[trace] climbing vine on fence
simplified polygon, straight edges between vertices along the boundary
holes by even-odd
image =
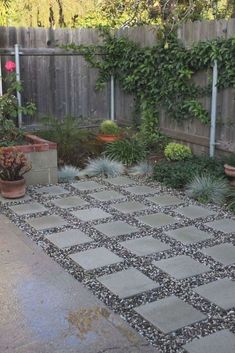
[[[102,30],[102,34],[104,38],[103,44],[90,46],[71,44],[64,46],[66,49],[78,51],[82,53],[87,61],[95,68],[99,69],[99,76],[96,86],[100,90],[110,78],[110,75],[114,75],[120,83],[124,91],[134,95],[137,107],[139,109],[142,120],[142,127],[145,131],[149,127],[154,130],[156,126],[157,122],[158,111],[163,108],[168,116],[179,121],[195,118],[203,123],[207,123],[209,119],[209,115],[200,102],[200,98],[210,94],[211,90],[211,84],[210,79],[208,86],[202,87],[196,84],[192,79],[195,74],[202,70],[206,70],[210,78],[213,60],[218,59],[219,79],[218,86],[220,89],[228,87],[235,87],[235,38],[225,39],[218,39],[209,41],[199,42],[190,48],[186,48],[180,40],[178,40],[174,34],[166,41],[158,41],[153,47],[142,47],[125,37],[112,35],[108,30]],[[95,55],[98,53],[102,55]]]

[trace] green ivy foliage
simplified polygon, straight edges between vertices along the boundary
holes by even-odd
[[[92,46],[77,45],[73,43],[64,47],[68,49],[78,51],[84,55],[86,59],[91,65],[99,70],[99,76],[96,87],[97,89],[101,89],[106,83],[110,79],[110,75],[114,75],[120,83],[124,91],[134,95],[137,107],[145,130],[152,127],[153,121],[158,122],[158,113],[160,109],[164,109],[168,117],[181,121],[194,118],[205,124],[209,122],[209,115],[207,111],[200,102],[201,98],[211,93],[211,81],[206,87],[202,87],[193,82],[192,77],[198,72],[205,69],[211,75],[212,64],[215,58],[218,62],[219,76],[218,88],[235,87],[235,38],[214,40],[196,43],[192,48],[186,48],[181,41],[176,38],[173,34],[167,39],[159,40],[153,47],[142,47],[134,42],[123,36],[115,35],[107,29],[102,29],[102,33],[104,40],[102,45]],[[102,54],[97,57],[97,53]]]

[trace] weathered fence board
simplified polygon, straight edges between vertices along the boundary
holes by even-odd
[[[103,42],[97,29],[56,29],[0,27],[0,53],[5,54],[2,58],[3,63],[10,57],[5,55],[17,42],[22,49],[21,62],[21,76],[24,84],[23,102],[30,99],[36,103],[38,114],[33,118],[24,118],[25,125],[38,124],[41,117],[47,115],[53,115],[60,119],[67,115],[80,117],[82,125],[96,124],[99,120],[108,118],[110,114],[110,86],[109,82],[103,90],[98,92],[94,89],[98,73],[88,65],[82,56],[77,54],[66,52],[58,48],[58,45],[74,42],[78,44],[95,44]],[[218,149],[230,151],[235,151],[235,89],[227,89],[218,94],[217,111],[218,122],[217,127],[217,135]],[[189,22],[182,25],[178,32],[178,36],[186,46],[191,46],[198,41],[212,39],[219,37],[228,38],[235,35],[235,19],[217,21]],[[169,119],[162,112],[160,122],[163,130],[176,139],[193,144],[197,151],[207,151],[209,139],[209,126],[205,126],[196,121],[189,121],[179,124]],[[132,97],[123,92],[116,80],[115,85],[115,112],[117,120],[127,122],[133,118],[134,101]],[[125,28],[118,31],[116,35],[124,35],[144,46],[154,45],[156,41],[156,31],[154,27],[140,27],[136,28]],[[194,79],[197,83],[204,86],[208,83],[208,75],[204,72],[196,75]],[[203,105],[210,111],[211,98],[202,98]]]

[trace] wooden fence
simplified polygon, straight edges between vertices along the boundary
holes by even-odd
[[[29,126],[39,123],[42,116],[51,114],[60,119],[67,115],[80,117],[82,126],[96,125],[101,119],[110,118],[110,83],[100,92],[95,91],[95,84],[97,77],[97,71],[91,68],[81,55],[73,55],[56,48],[56,45],[74,42],[80,44],[94,44],[102,42],[96,29],[56,29],[26,28],[0,27],[0,53],[3,63],[9,58],[15,44],[19,43],[21,51],[20,63],[21,67],[21,76],[24,84],[23,101],[32,100],[37,104],[37,113],[34,118],[25,118],[24,123]],[[235,90],[227,89],[218,94],[217,115],[218,119],[217,130],[217,150],[235,151]],[[189,23],[184,24],[178,32],[178,37],[188,46],[198,41],[222,37],[228,38],[235,35],[235,19],[228,21],[208,21]],[[208,151],[209,133],[209,128],[196,121],[189,122],[179,125],[162,114],[161,121],[161,129],[177,140],[183,141],[192,144],[197,152]],[[132,120],[134,105],[133,97],[124,94],[116,81],[115,86],[115,116],[117,120],[128,122]],[[155,29],[150,26],[119,30],[119,35],[125,34],[131,39],[138,42],[142,46],[153,45],[156,41]],[[202,85],[206,84],[207,75],[200,73],[195,79]],[[209,111],[211,102],[210,98],[205,98],[202,103]]]

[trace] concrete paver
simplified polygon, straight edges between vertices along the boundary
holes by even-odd
[[[216,261],[220,262],[225,265],[229,265],[235,263],[235,246],[231,245],[233,244],[224,243],[222,244],[211,247],[206,248],[201,250],[202,253],[213,258]]]
[[[40,204],[40,203],[34,202],[36,203],[31,203],[21,204],[13,206],[10,207],[10,209],[18,215],[22,215],[33,214],[35,213],[47,211],[47,208]]]
[[[218,231],[221,231],[225,233],[235,233],[235,220],[229,219],[224,218],[224,219],[214,221],[206,224],[207,225]]]
[[[90,209],[80,210],[72,212],[72,214],[81,220],[87,222],[105,218],[112,217],[112,215],[104,211],[100,208],[88,208]]]
[[[70,184],[76,189],[82,191],[86,191],[93,190],[101,188],[103,188],[104,187],[100,184],[94,181],[79,181],[75,183]]]
[[[186,226],[188,227],[183,227],[178,229],[170,230],[164,233],[170,237],[175,239],[175,240],[187,245],[210,239],[213,237],[208,233],[202,231],[198,229],[194,226]]]
[[[144,210],[148,208],[147,206],[139,202],[135,201],[126,201],[128,202],[124,202],[112,205],[112,207],[113,207],[119,211],[126,214],[140,211]]]
[[[207,336],[199,339],[195,339],[191,342],[184,345],[184,347],[187,351],[189,353],[234,353],[235,351],[235,335],[233,334],[228,330],[223,330]]]
[[[120,243],[122,246],[139,256],[143,256],[157,252],[158,252],[170,249],[169,245],[164,243],[159,240],[150,236],[148,237],[141,238],[130,240],[128,240]]]
[[[145,224],[155,228],[164,226],[176,223],[176,221],[173,217],[163,213],[158,213],[154,214],[146,215],[144,216],[136,217],[139,221]]]
[[[65,231],[51,234],[46,236],[47,239],[51,242],[58,247],[62,249],[64,248],[82,244],[93,241],[92,240],[92,239],[84,233],[82,232],[78,229],[73,229]]]
[[[118,200],[124,198],[124,195],[115,191],[103,191],[99,192],[91,194],[89,195],[99,201],[104,201]]]
[[[99,248],[93,249],[76,253],[70,255],[70,258],[81,266],[86,270],[92,270],[101,267],[121,262],[124,260],[118,256],[107,249],[103,247]]]
[[[179,329],[187,325],[206,319],[206,316],[191,306],[175,296],[171,296],[151,303],[144,304],[134,310],[162,331],[166,333]]]
[[[210,271],[210,268],[196,261],[190,257],[185,255],[179,255],[181,256],[177,256],[162,260],[153,262],[154,265],[159,268],[166,272],[172,276],[177,279],[182,279],[200,274],[205,272]]]
[[[183,201],[176,197],[168,194],[163,194],[159,195],[156,195],[152,197],[149,197],[146,199],[156,204],[161,206],[165,206],[176,205],[182,203]]]
[[[31,226],[37,230],[41,230],[48,229],[52,228],[57,227],[63,226],[67,224],[66,220],[59,216],[55,215],[47,215],[49,216],[44,216],[40,217],[27,219],[26,222]]]
[[[103,284],[106,287],[112,292],[117,295],[121,298],[126,298],[146,291],[155,288],[159,287],[159,284],[153,281],[139,271],[133,268],[129,268],[129,269],[118,272],[108,275],[103,276],[98,278],[99,282]]]
[[[123,186],[133,184],[136,182],[132,180],[134,179],[131,179],[127,177],[123,176],[119,176],[119,177],[112,178],[108,178],[106,181],[111,184],[117,186]]]
[[[207,208],[193,205],[189,205],[191,206],[188,206],[176,209],[176,212],[180,213],[182,215],[191,219],[195,219],[198,218],[211,216],[216,214],[215,212],[208,209]]]
[[[60,195],[69,193],[69,191],[60,186],[54,185],[53,186],[49,186],[39,187],[41,188],[37,189],[37,193],[43,194],[46,195],[51,195],[49,196],[56,195]]]
[[[19,230],[4,217],[0,215],[0,236],[1,252],[0,263],[1,267],[0,278],[0,303],[1,309],[0,332],[0,353],[96,353],[109,351],[113,353],[158,353],[157,349],[151,346],[122,320],[112,312],[77,281],[67,273]]]
[[[135,227],[130,225],[125,222],[121,221],[113,221],[115,222],[104,223],[94,226],[94,228],[106,235],[110,237],[113,237],[121,235],[125,235],[133,233],[138,231],[138,228]]]
[[[225,279],[220,279],[198,287],[194,289],[194,291],[211,302],[214,303],[224,309],[227,310],[233,307],[235,307],[235,281],[231,280],[227,278],[223,278]]]
[[[63,209],[67,209],[68,208],[84,206],[88,205],[88,202],[84,201],[83,199],[78,196],[69,196],[71,197],[67,197],[59,199],[54,200],[52,203],[57,206]]]
[[[132,186],[124,189],[126,190],[126,191],[136,195],[139,195],[152,194],[157,192],[157,190],[148,186],[141,186],[137,185],[139,186]]]

